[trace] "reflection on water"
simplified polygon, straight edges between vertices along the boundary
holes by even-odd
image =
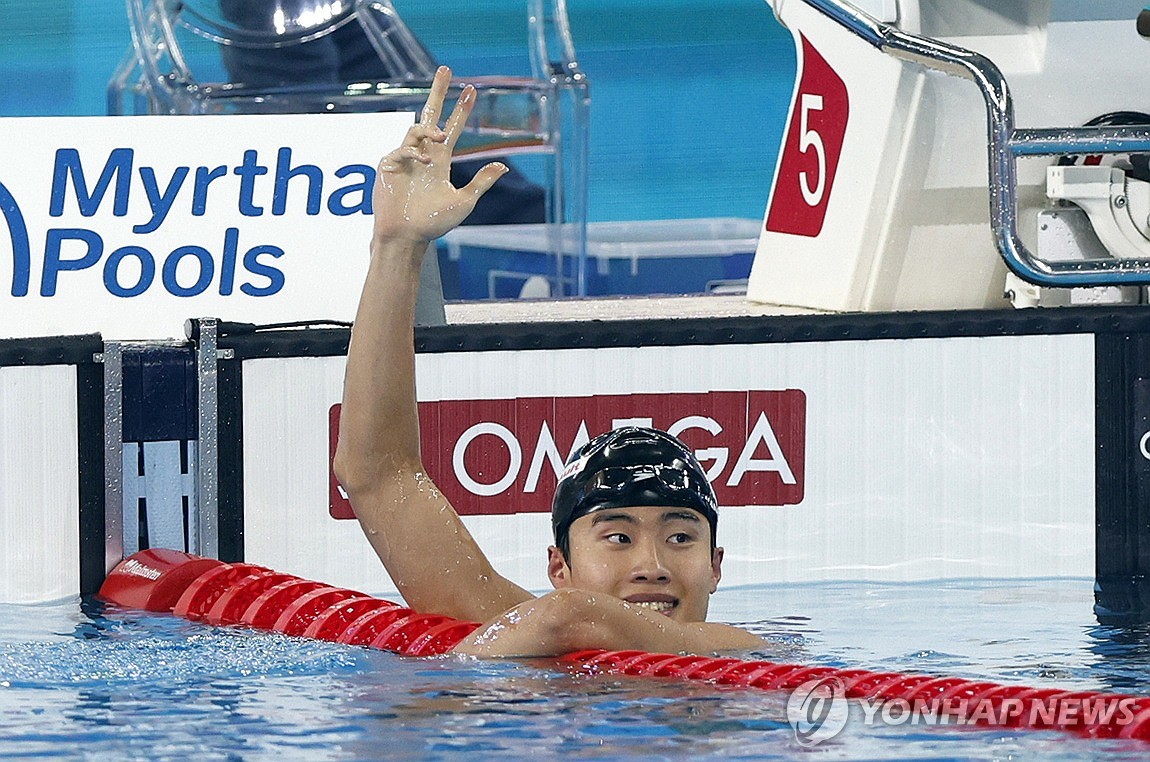
[[[443,758],[481,753],[585,758],[706,756],[747,759],[806,757],[785,718],[786,695],[663,679],[571,675],[551,662],[480,662],[456,658],[418,659],[237,629],[207,627],[170,617],[109,610],[92,603],[71,601],[47,606],[0,606],[0,754],[43,757],[266,759],[287,756],[315,759]],[[743,623],[769,640],[756,658],[847,667],[937,673],[996,681],[1150,694],[1150,656],[1146,628],[1103,627],[1093,618],[1090,580],[1031,580],[900,585],[832,584],[754,587],[725,591],[714,600],[713,618]],[[1054,732],[1009,733],[988,730],[852,726],[819,750],[836,758],[957,758],[1021,755],[1071,759],[1119,755],[1136,760],[1148,751],[1142,743],[1086,740]]]
[[[1085,632],[1090,640],[1090,650],[1096,657],[1101,679],[1108,689],[1116,692],[1140,694],[1150,694],[1150,624],[1139,624],[1128,626],[1100,625],[1086,628]]]

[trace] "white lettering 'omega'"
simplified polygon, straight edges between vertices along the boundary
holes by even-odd
[[[454,446],[452,459],[454,473],[460,484],[473,494],[481,496],[493,496],[502,493],[512,485],[517,477],[522,463],[522,451],[514,433],[501,424],[490,422],[481,422],[470,427],[461,436]],[[478,481],[468,472],[465,457],[468,448],[474,440],[483,435],[492,435],[501,439],[510,451],[510,461],[505,474],[495,482],[486,484]]]
[[[727,486],[738,486],[747,471],[777,472],[783,483],[789,485],[796,484],[796,478],[783,452],[776,435],[765,413],[760,412],[759,417],[727,481]],[[767,447],[770,457],[766,459],[757,459],[753,457],[760,443]]]
[[[519,476],[522,465],[524,448],[514,432],[502,424],[486,421],[472,425],[460,436],[453,447],[452,464],[456,479],[470,494],[486,497],[498,495],[511,488]],[[754,427],[750,433],[726,482],[727,486],[738,487],[749,472],[775,472],[785,485],[796,484],[795,475],[772,426],[765,413],[760,412]],[[523,488],[524,493],[536,493],[546,463],[557,480],[582,468],[582,460],[564,467],[564,458],[548,423],[544,420],[535,444]],[[504,472],[496,481],[481,481],[468,470],[468,452],[474,441],[485,435],[496,436],[507,448],[511,457]],[[680,419],[666,429],[674,437],[690,429],[700,429],[716,437],[723,432],[722,426],[711,417],[691,415]],[[710,447],[693,451],[700,463],[714,461],[706,473],[708,480],[717,481],[729,462],[729,449],[725,447]],[[590,441],[586,421],[582,421],[569,452],[573,452]],[[754,457],[764,447],[767,457]]]

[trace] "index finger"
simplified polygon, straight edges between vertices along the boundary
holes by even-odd
[[[451,82],[451,70],[445,66],[440,66],[437,70],[425,105],[421,115],[420,123],[432,127],[437,127],[441,116],[443,104]]]
[[[476,89],[470,84],[465,86],[445,126],[446,140],[448,146],[454,148],[457,142],[474,105],[476,97]]]

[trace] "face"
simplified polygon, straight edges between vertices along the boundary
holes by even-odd
[[[714,592],[720,578],[722,549],[711,550],[710,525],[700,514],[689,508],[643,507],[596,510],[570,524],[570,559],[565,559],[556,547],[549,548],[549,575],[555,588],[572,587],[609,594],[635,604],[644,606],[682,622],[705,621],[710,594]]]

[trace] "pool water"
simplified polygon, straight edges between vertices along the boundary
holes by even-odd
[[[219,628],[75,600],[36,606],[0,606],[0,756],[86,759],[409,759],[523,757],[674,759],[687,756],[756,759],[975,759],[1012,757],[1143,759],[1150,747],[1138,741],[1092,740],[1052,731],[866,725],[852,721],[840,735],[810,750],[799,745],[786,718],[784,694],[659,679],[570,674],[549,661],[483,662],[451,657],[421,659],[234,628]],[[877,584],[768,585],[722,591],[714,598],[711,618],[745,624],[770,642],[752,658],[879,670],[933,673],[1006,682],[1150,695],[1150,642],[1141,629],[1101,627],[1091,613],[1092,581],[1064,579]]]

